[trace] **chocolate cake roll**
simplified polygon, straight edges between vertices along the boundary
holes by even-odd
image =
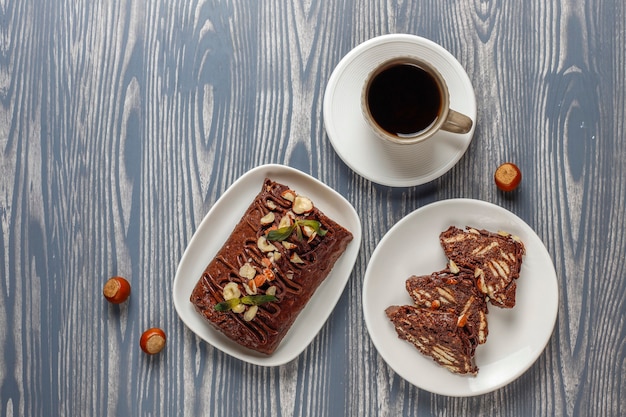
[[[399,337],[411,343],[423,354],[430,357],[436,362],[454,373],[476,375],[478,371],[473,359],[476,345],[469,337],[467,333],[457,326],[457,316],[453,311],[438,309],[421,308],[414,306],[391,306],[384,310],[394,326]]]
[[[515,305],[516,287],[516,281],[519,276],[525,248],[522,242],[517,238],[507,233],[494,233],[469,227],[464,230],[452,226],[440,234],[440,242],[447,257],[460,267],[471,269],[474,273],[478,289],[489,297],[489,302],[497,307],[511,308]]]
[[[406,289],[415,302],[416,307],[444,310],[452,312],[457,318],[457,325],[465,330],[474,344],[481,344],[485,343],[488,333],[487,315],[488,311],[485,295],[477,290],[472,270],[455,268],[454,273],[448,268],[441,271],[435,272],[430,275],[420,276],[411,276],[406,282]]]
[[[260,192],[255,198],[220,250],[206,268],[192,292],[190,299],[196,310],[215,328],[240,345],[265,354],[274,352],[300,312],[329,273],[353,237],[349,231],[322,213],[309,198],[299,195],[287,186],[266,178]]]

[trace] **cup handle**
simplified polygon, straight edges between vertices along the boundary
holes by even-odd
[[[448,115],[446,120],[442,126],[441,129],[449,132],[462,134],[467,133],[471,130],[473,123],[472,119],[465,115],[455,111],[451,109],[449,109]]]

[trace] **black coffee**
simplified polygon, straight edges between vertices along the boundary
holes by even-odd
[[[435,122],[441,110],[442,100],[441,92],[435,79],[426,71],[412,63],[398,63],[383,70],[372,79],[368,92],[367,100],[371,116],[382,129],[396,136],[413,136],[425,130]]]

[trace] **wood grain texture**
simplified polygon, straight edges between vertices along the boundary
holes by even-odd
[[[626,128],[626,7],[623,2],[600,0],[507,2],[489,1],[345,1],[132,0],[0,0],[0,395],[0,416],[142,415],[229,416],[453,416],[475,414],[487,416],[619,416],[626,413],[625,364],[626,254]],[[398,377],[380,358],[369,338],[362,314],[362,283],[369,258],[383,235],[402,217],[427,203],[457,196],[491,201],[516,213],[533,227],[552,255],[560,282],[559,315],[555,332],[543,355],[522,377],[496,392],[473,398],[447,398],[419,390]],[[246,171],[263,163],[284,163],[314,175],[344,195],[358,211],[364,227],[360,255],[341,300],[317,338],[295,361],[277,368],[260,368],[231,358],[201,341],[182,324],[173,307],[171,288],[177,264],[196,227],[227,187]],[[475,89],[479,110],[475,137],[465,157],[446,175],[424,186],[392,189],[371,183],[351,171],[335,153],[325,133],[322,116],[323,91],[335,65],[352,47],[374,36],[396,32],[417,34],[438,42],[455,55],[467,71]],[[493,169],[506,159],[518,163],[524,176],[521,188],[511,194],[501,194],[492,184]],[[100,294],[104,281],[114,273],[128,277],[133,288],[129,304],[109,306]],[[152,358],[140,352],[138,344],[143,329],[162,326],[169,337],[166,351]]]

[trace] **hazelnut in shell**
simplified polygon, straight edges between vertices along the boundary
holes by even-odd
[[[159,353],[165,347],[166,341],[166,336],[163,330],[159,328],[150,328],[143,333],[140,340],[140,346],[143,351],[147,354],[152,355]]]
[[[114,304],[120,304],[127,300],[130,295],[131,289],[129,282],[125,278],[118,276],[114,276],[108,280],[105,284],[103,288],[103,294],[106,300]]]
[[[507,162],[500,165],[496,170],[494,175],[494,179],[497,187],[501,190],[507,192],[512,191],[517,188],[521,181],[522,175],[520,170],[515,164],[510,162]]]

